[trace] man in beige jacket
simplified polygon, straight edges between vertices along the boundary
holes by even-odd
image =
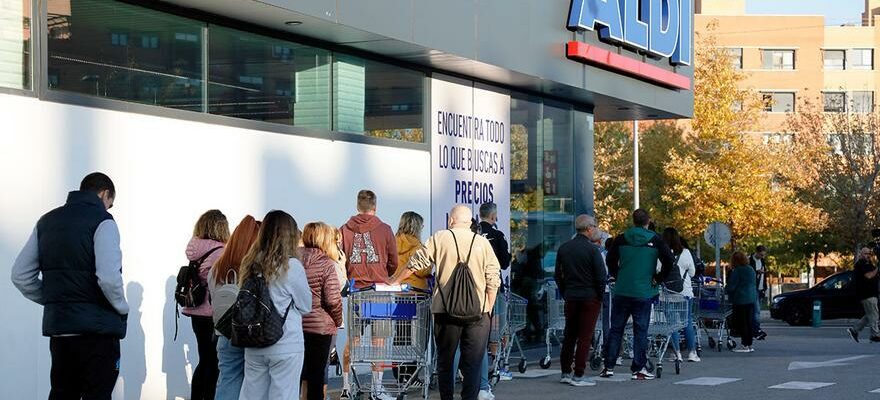
[[[449,229],[439,231],[427,240],[426,246],[414,254],[407,268],[398,272],[391,280],[390,284],[398,284],[417,271],[429,269],[436,265],[437,286],[431,308],[435,322],[435,333],[438,355],[438,372],[439,388],[442,400],[452,400],[454,393],[454,371],[453,362],[457,347],[462,349],[459,368],[463,376],[461,400],[476,400],[479,392],[480,375],[487,371],[480,371],[480,365],[487,348],[490,326],[489,314],[492,310],[500,283],[500,265],[488,240],[470,230],[472,214],[469,206],[457,205],[450,212]],[[446,286],[458,262],[467,260],[481,302],[483,313],[480,320],[470,323],[462,323],[451,320],[444,309],[444,302],[439,297],[450,290]],[[471,253],[468,260],[468,248]]]

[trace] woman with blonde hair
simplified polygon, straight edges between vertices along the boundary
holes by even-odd
[[[255,241],[259,231],[260,222],[248,214],[241,221],[235,229],[229,239],[223,253],[214,265],[208,278],[208,287],[214,301],[213,305],[214,319],[215,323],[227,311],[234,301],[233,297],[226,299],[221,292],[219,299],[216,290],[223,285],[233,284],[237,285],[240,266],[244,257]],[[232,346],[229,338],[217,334],[217,353],[219,373],[215,400],[238,400],[244,377],[244,349]]]
[[[210,292],[202,303],[193,307],[183,307],[182,313],[191,318],[192,327],[197,343],[199,362],[193,373],[191,388],[191,400],[214,400],[218,376],[218,362],[216,348],[216,336],[214,335],[213,312],[210,299]],[[186,254],[188,261],[199,263],[199,277],[201,285],[207,286],[209,272],[223,252],[224,247],[229,238],[229,228],[226,216],[218,210],[209,210],[200,216],[194,227],[193,234],[186,248]]]
[[[336,261],[339,257],[336,242],[336,229],[323,222],[314,222],[306,225],[303,231],[303,239],[302,259],[312,296],[312,308],[310,313],[303,317],[303,326],[305,345],[304,365],[301,380],[305,382],[305,392],[307,400],[323,400],[325,379],[331,344],[338,327],[343,324],[343,309],[338,277],[336,271]]]
[[[398,230],[395,236],[398,250],[398,266],[395,275],[406,268],[413,254],[418,250],[423,247],[421,240],[422,231],[424,226],[424,220],[422,216],[415,212],[411,211],[406,211],[401,217]],[[403,281],[402,283],[408,284],[419,289],[428,290],[428,285],[427,280],[432,274],[432,270],[425,270],[414,274]]]
[[[312,307],[312,298],[303,266],[298,257],[299,230],[296,221],[287,213],[276,210],[268,213],[263,220],[256,241],[242,261],[240,283],[253,276],[262,277],[268,286],[273,305],[281,315],[287,314],[283,327],[283,337],[273,345],[263,348],[245,347],[245,374],[240,397],[246,399],[294,400],[299,396],[300,382],[296,377],[300,376],[303,364],[304,344],[302,325],[302,316],[310,312]]]

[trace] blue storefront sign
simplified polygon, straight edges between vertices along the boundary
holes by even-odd
[[[623,45],[659,58],[669,58],[672,65],[690,65],[692,56],[693,30],[693,0],[572,0],[568,24],[568,29],[575,31],[585,30],[597,31],[601,40],[611,43]]]

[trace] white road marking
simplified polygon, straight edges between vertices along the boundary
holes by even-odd
[[[514,372],[513,374],[514,378],[526,378],[524,379],[533,378],[538,378],[545,377],[553,375],[561,376],[561,370],[539,369],[535,368],[536,369],[529,369],[524,373]]]
[[[853,361],[861,359],[873,357],[872,355],[862,355],[858,356],[850,357],[820,362],[806,362],[796,361],[789,364],[788,369],[789,371],[793,370],[817,368],[827,367],[844,366],[849,365],[848,361]]]
[[[711,386],[716,386],[728,383],[730,383],[742,380],[743,379],[738,378],[708,377],[701,377],[677,382],[674,384],[681,385]]]
[[[631,380],[631,374],[628,373],[624,375],[622,374],[618,374],[614,376],[609,378],[595,377],[593,380],[597,382],[626,382]]]
[[[868,393],[873,393],[880,394],[880,388],[873,390]]]
[[[811,382],[794,381],[768,387],[771,389],[782,389],[805,390],[813,390],[834,385],[836,383],[818,382]]]

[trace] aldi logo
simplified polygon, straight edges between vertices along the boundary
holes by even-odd
[[[693,0],[572,0],[567,29],[574,31],[596,31],[602,41],[644,53],[655,58],[668,58],[671,65],[691,66],[693,49]],[[567,46],[567,56],[572,59],[625,73],[666,86],[678,89],[690,89],[690,79],[663,68],[620,55],[585,43],[569,42]]]

